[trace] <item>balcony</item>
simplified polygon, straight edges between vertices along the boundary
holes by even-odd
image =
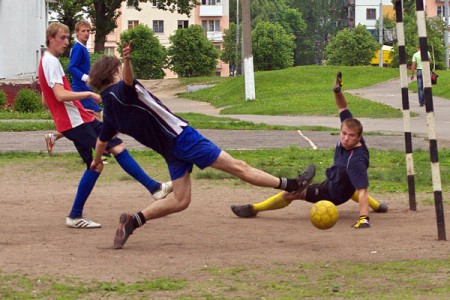
[[[223,6],[221,5],[201,5],[200,7],[200,11],[199,16],[202,17],[210,17],[223,16]]]
[[[208,31],[207,33],[207,37],[209,41],[214,42],[223,42],[223,37],[222,32],[218,31]]]

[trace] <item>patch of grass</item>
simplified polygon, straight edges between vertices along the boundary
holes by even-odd
[[[264,269],[251,266],[242,266],[235,268],[223,268],[211,265],[197,271],[208,276],[197,276],[196,280],[181,278],[152,278],[129,283],[86,281],[79,278],[59,277],[34,277],[24,274],[15,274],[11,275],[0,273],[0,296],[5,299],[97,299],[101,298],[116,299],[154,299],[158,298],[171,299],[302,299],[308,297],[316,299],[342,298],[355,299],[446,299],[450,292],[450,259],[443,259],[363,263],[348,262],[288,265],[274,262]]]
[[[32,113],[33,112],[23,113],[19,112],[10,110],[0,110],[0,119],[4,120],[9,119],[7,120],[16,119],[42,119],[51,120],[51,114],[47,111],[36,112]]]
[[[432,85],[432,92],[433,96],[436,96],[441,97],[446,99],[450,99],[450,86],[445,83],[449,82],[450,78],[450,72],[445,70],[438,70],[435,72],[439,75],[438,79],[438,83],[436,85]],[[408,85],[408,89],[413,92],[417,94],[417,81],[413,81]]]
[[[44,130],[49,131],[53,131],[55,130],[55,126],[53,121],[42,121],[38,120],[34,121],[33,120],[20,122],[16,120],[12,121],[0,120],[0,131],[16,132],[25,131],[39,131]]]
[[[333,163],[333,149],[325,150],[313,150],[294,147],[280,149],[248,150],[231,150],[227,151],[234,157],[245,161],[255,167],[277,176],[296,177],[299,170],[303,170],[309,163],[315,163],[317,169],[316,173],[315,182],[319,182],[325,179],[325,170]],[[370,185],[369,190],[378,193],[388,192],[393,193],[403,193],[408,191],[406,171],[405,153],[401,151],[389,150],[370,150],[371,158],[369,172]],[[28,172],[66,170],[59,172],[64,176],[70,176],[70,170],[79,170],[83,168],[83,164],[77,153],[54,154],[51,158],[46,153],[14,152],[0,153],[0,167],[11,164],[20,165],[19,172]],[[413,153],[415,174],[415,187],[417,192],[429,192],[431,197],[433,191],[432,186],[432,178],[429,154],[427,151],[418,150]],[[151,170],[151,175],[163,179],[168,179],[167,168],[163,159],[153,151],[129,150],[133,157],[146,169]],[[197,179],[220,180],[221,184],[240,185],[247,185],[230,175],[211,168],[201,171],[195,168],[191,176]],[[450,149],[441,149],[439,153],[441,184],[445,187],[450,185]],[[114,159],[109,159],[108,175],[101,178],[109,181],[118,180],[123,181],[132,179],[128,175],[124,175],[123,171]],[[444,199],[444,203],[450,203],[450,199]]]
[[[243,76],[231,78],[211,88],[205,89],[192,93],[182,93],[182,97],[211,103],[216,107],[223,107],[222,114],[288,115],[336,115],[335,101],[331,91],[335,75],[339,69],[344,73],[344,86],[345,90],[361,88],[400,76],[397,69],[366,67],[335,67],[313,66],[301,66],[282,70],[261,72],[255,72],[256,101],[244,101],[245,89],[245,82]],[[360,117],[389,118],[402,116],[401,111],[386,105],[362,99],[353,95],[345,94],[354,114]]]

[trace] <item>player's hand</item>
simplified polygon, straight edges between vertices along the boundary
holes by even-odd
[[[131,58],[132,46],[132,42],[131,40],[128,44],[124,43],[122,45],[122,51],[124,59],[129,59]]]
[[[101,96],[99,94],[92,92],[91,98],[96,102],[94,103],[98,103],[97,104],[102,102]]]
[[[91,164],[90,169],[91,171],[95,171],[96,172],[101,173],[103,169],[103,161],[102,159],[98,160],[98,161],[94,159]]]

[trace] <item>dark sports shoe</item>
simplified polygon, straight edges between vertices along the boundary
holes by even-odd
[[[251,218],[256,216],[257,214],[257,213],[253,211],[253,206],[252,204],[248,204],[246,205],[233,205],[232,204],[231,209],[236,216],[243,218]]]
[[[298,186],[297,190],[293,193],[299,194],[303,192],[306,188],[312,181],[315,175],[315,173],[316,169],[314,164],[309,164],[301,174],[296,178]]]
[[[122,213],[120,217],[119,224],[114,239],[114,249],[121,249],[126,242],[129,236],[133,233],[134,229],[132,225],[132,223],[133,215],[125,213]]]
[[[341,92],[341,88],[343,84],[342,81],[342,73],[339,71],[336,76],[336,78],[335,80],[333,89],[334,93],[338,93]]]
[[[379,209],[373,210],[377,213],[386,213],[388,211],[388,207],[386,202],[382,201],[384,202],[380,202],[380,204],[378,208]]]
[[[353,228],[358,229],[370,228],[369,216],[360,216],[359,220],[353,225],[352,226]]]

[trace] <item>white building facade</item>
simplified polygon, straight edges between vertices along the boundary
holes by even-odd
[[[48,21],[48,2],[52,2],[55,0],[0,0],[0,67],[0,79],[13,79],[34,80],[37,76],[38,65],[42,51],[45,47],[45,37]]]

